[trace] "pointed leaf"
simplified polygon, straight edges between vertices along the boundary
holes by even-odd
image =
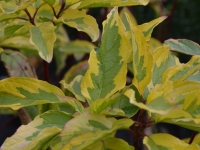
[[[200,56],[196,55],[198,56],[193,56],[189,62],[188,63],[179,65],[172,67],[166,71],[165,72],[162,77],[162,81],[164,82],[168,80],[175,81],[182,81],[186,79],[190,76],[196,73],[200,70]]]
[[[143,34],[147,42],[148,41],[149,41],[153,30],[157,25],[167,18],[166,16],[161,16],[163,17],[160,17],[149,22],[150,23],[145,23],[141,25],[137,26],[137,27]]]
[[[86,73],[82,81],[81,88],[82,94],[87,98],[89,103],[97,99],[104,98],[108,98],[117,91],[121,89],[125,86],[126,80],[127,64],[127,60],[130,54],[129,48],[129,43],[124,34],[124,27],[118,15],[117,8],[114,8],[109,14],[107,20],[103,23],[104,29],[100,46],[91,52],[89,62],[89,68]]]
[[[63,80],[67,83],[69,83],[73,81],[74,77],[76,77],[78,75],[84,75],[88,68],[88,63],[87,61],[83,61],[78,63],[77,64],[72,66],[66,73],[64,76]]]
[[[124,119],[116,120],[113,118],[107,118],[102,115],[85,114],[81,114],[83,115],[78,116],[66,123],[64,128],[57,138],[57,140],[61,140],[61,142],[57,144],[54,148],[55,149],[66,149],[70,150],[72,149],[81,150],[86,148],[97,142],[99,142],[108,137],[112,135],[116,130],[121,129],[126,129],[130,127],[133,123],[134,122],[130,119]]]
[[[147,146],[149,150],[159,150],[163,149],[164,150],[164,149],[169,150],[187,150],[185,149],[190,150],[187,148],[193,148],[191,147],[199,148],[196,150],[200,149],[198,145],[194,145],[192,146],[184,142],[173,136],[172,135],[159,133],[160,134],[154,134],[150,136],[147,137],[147,136],[144,138],[143,143]]]
[[[79,87],[81,87],[81,83],[83,76],[79,75],[75,77],[73,81],[69,84],[68,84],[63,80],[60,82],[63,86],[66,90],[67,89],[74,94],[77,99],[81,101],[85,102],[85,99],[81,92],[81,88]]]
[[[168,46],[162,46],[158,48],[154,51],[153,56],[153,58],[155,62],[153,70],[153,75],[152,82],[153,80],[153,85],[160,84],[162,81],[162,77],[164,72],[169,68],[176,65],[178,62],[178,58],[170,52],[170,47]]]
[[[25,57],[25,55],[24,57],[21,53],[14,51],[9,51],[7,50],[0,56],[6,68],[9,75],[10,76],[21,77],[19,76],[24,77],[28,77],[37,78],[37,76],[34,69],[29,63]]]
[[[64,23],[69,26],[75,28],[79,31],[82,31],[88,34],[91,38],[93,42],[97,40],[99,36],[99,33],[98,24],[97,24],[95,19],[91,16],[86,14],[85,10],[79,11],[80,10],[71,9],[67,9],[66,11],[65,9],[63,16],[62,14],[61,18],[63,22]]]
[[[131,12],[127,7],[123,7],[123,8],[120,12],[120,14],[119,14],[122,21],[126,28],[126,31],[130,31],[129,23],[125,14],[127,14],[129,17],[132,24],[136,26],[137,24],[137,22],[135,18]]]
[[[149,49],[149,47],[143,35],[140,30],[139,30],[132,24],[131,23],[129,18],[127,14],[126,16],[129,23],[130,28],[131,38],[130,40],[132,45],[133,58],[133,67],[134,77],[132,83],[136,86],[140,93],[141,94],[143,94],[144,90],[144,88],[148,85],[151,80],[152,74],[153,60],[152,55]]]
[[[58,88],[44,81],[38,80],[34,78],[13,78],[15,77],[6,79],[0,81],[0,107],[9,107],[15,110],[16,110],[22,107],[40,104],[49,103],[61,102],[61,101],[56,94],[59,95],[64,95],[62,91]],[[53,91],[54,93],[51,92]]]
[[[42,149],[45,144],[57,135],[59,134],[65,123],[71,119],[72,119],[72,117],[63,112],[55,111],[50,111],[38,116],[31,122],[27,125],[22,125],[22,126],[18,128],[17,132],[12,136],[11,137],[6,139],[6,140],[2,146],[2,149],[7,150],[14,149],[33,150],[37,150]],[[56,117],[56,121],[55,119]]]
[[[112,1],[114,0],[108,0],[104,1],[100,0],[82,0],[80,6],[78,7],[79,9],[86,8],[101,7],[107,7],[122,6],[127,6],[142,5],[147,5],[149,1],[150,0],[136,0],[138,1],[128,0],[124,1],[118,0]]]
[[[0,81],[0,107],[7,107],[11,108],[15,110],[19,109],[23,107],[41,104],[52,103],[61,103],[65,102],[69,104],[77,110],[78,112],[83,113],[84,109],[80,102],[75,99],[74,98],[65,96],[63,92],[59,88],[48,83],[44,81],[38,80],[34,78],[13,78],[15,77],[6,79]]]
[[[56,36],[54,32],[55,28],[56,28],[52,23],[48,22],[45,22],[40,25],[41,26],[35,27],[37,26],[31,27],[30,26],[30,31],[31,35],[30,42],[37,47],[37,49],[39,52],[40,57],[48,62],[51,62],[53,54],[53,49],[54,43],[56,39]]]
[[[168,39],[170,40],[166,40],[164,43],[164,45],[169,45],[172,51],[174,51],[189,55],[200,55],[200,48],[199,44],[196,43],[192,41],[185,39],[176,39],[178,40],[172,39]]]

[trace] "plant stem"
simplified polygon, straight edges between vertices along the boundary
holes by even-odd
[[[49,82],[49,66],[48,61],[47,63],[44,59],[43,61],[44,67],[44,80],[47,82]]]
[[[32,18],[28,10],[26,9],[24,9],[24,10],[28,17],[31,24],[35,25],[34,18]]]
[[[30,117],[24,108],[22,108],[18,110],[18,113],[17,113],[23,125],[24,124],[29,124],[27,123],[31,122],[31,118]]]
[[[178,1],[179,0],[174,0],[173,6],[170,14],[168,20],[165,30],[163,35],[162,39],[161,43],[162,42],[167,38],[167,33],[168,35],[169,30],[172,20],[172,18],[176,9]]]
[[[58,13],[55,17],[58,19],[63,11],[64,9],[65,11],[65,1],[63,0],[62,1],[61,7]]]
[[[198,132],[194,131],[190,139],[189,144],[192,144],[193,141]]]

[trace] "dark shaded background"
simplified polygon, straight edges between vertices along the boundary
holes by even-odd
[[[160,7],[166,8],[169,12],[169,17],[155,29],[152,36],[158,39],[162,42],[167,39],[172,38],[176,39],[179,38],[184,38],[195,41],[195,42],[200,43],[199,33],[200,29],[200,0],[163,0]],[[20,119],[15,115],[0,115],[0,145],[2,145],[3,141],[8,137],[12,135],[20,125]],[[130,7],[129,8],[133,13],[139,24],[151,21],[159,16],[153,9],[150,5],[146,6],[146,7],[142,6],[138,6]],[[159,124],[157,127],[157,132],[162,132],[166,131],[180,138],[183,138],[191,136],[191,131],[172,125]],[[76,62],[72,55],[66,61],[66,66],[59,75],[55,75],[56,69],[55,60],[50,65],[50,80],[52,84],[59,85],[58,83],[61,79],[66,71]],[[106,17],[107,8],[102,8],[105,9],[103,14],[101,8],[97,8],[89,10],[89,14],[93,15],[97,20],[99,24],[100,29],[102,29],[102,22]],[[81,39],[89,39],[89,37],[83,33],[77,32],[77,30],[67,27],[66,28],[70,37],[72,41],[73,40],[78,38]],[[0,61],[0,79],[8,77],[8,74]],[[43,79],[43,69],[42,65],[36,68],[39,79]],[[117,137],[123,137],[131,142],[132,138],[129,133],[122,134],[120,132]],[[191,58],[185,55],[179,54],[179,59],[180,57],[181,62],[186,62]]]

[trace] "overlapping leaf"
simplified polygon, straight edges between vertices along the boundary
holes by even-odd
[[[95,45],[87,41],[83,40],[74,40],[76,41],[72,41],[68,43],[67,44],[65,47],[61,47],[60,50],[61,51],[64,53],[70,54],[77,53],[90,53],[93,48],[94,50],[95,46]]]
[[[83,113],[84,108],[83,107],[80,102],[75,99],[74,98],[65,96],[63,92],[58,88],[44,81],[38,80],[34,78],[9,78],[0,81],[0,107],[7,107],[11,108],[15,110],[19,109],[23,107],[41,104],[50,103],[61,103],[65,102],[69,104],[76,109],[77,112]]]
[[[134,150],[134,147],[129,145],[128,143],[121,139],[116,138],[112,137],[107,137],[109,138],[104,139],[100,142],[96,143],[87,149],[94,150],[103,150],[107,149],[116,150],[118,149],[123,150],[121,149],[128,150]]]
[[[37,150],[42,149],[44,145],[61,132],[62,129],[65,123],[74,117],[72,117],[63,112],[55,111],[50,111],[38,116],[31,122],[27,125],[22,125],[17,131],[14,135],[9,138],[8,137],[2,146],[2,150],[18,149],[22,150]]]
[[[139,90],[140,94],[143,94],[144,90],[144,88],[148,85],[151,80],[152,75],[153,59],[148,45],[145,38],[140,30],[139,30],[132,24],[131,23],[129,18],[127,14],[126,16],[129,23],[130,28],[131,38],[130,40],[132,45],[133,58],[133,68],[134,76],[133,83],[137,88]]]
[[[40,57],[48,62],[51,62],[53,55],[53,49],[54,43],[56,39],[56,36],[54,32],[55,28],[56,28],[52,23],[48,22],[45,22],[43,23],[37,27],[38,26],[30,27],[30,31],[31,35],[30,42],[35,46],[36,46],[39,53]]]
[[[195,90],[197,91],[191,93],[187,95],[183,103],[182,107],[179,108],[172,111],[168,114],[166,115],[155,115],[154,118],[155,118],[156,122],[165,122],[178,125],[195,131],[200,132],[200,126],[199,128],[200,118],[200,112],[199,110],[200,106],[200,102],[199,89]]]
[[[95,100],[102,98],[108,98],[117,91],[121,89],[125,86],[126,80],[127,65],[126,63],[128,58],[130,54],[129,42],[124,35],[124,27],[118,15],[117,8],[114,8],[109,14],[107,20],[103,23],[104,29],[100,46],[94,50],[91,51],[90,55],[89,64],[89,68],[86,73],[82,81],[81,88],[82,94],[88,99],[89,103]]]
[[[147,42],[148,41],[149,41],[153,30],[156,26],[164,20],[166,19],[166,16],[161,16],[163,17],[160,17],[151,21],[147,23],[145,23],[141,25],[137,26],[137,27],[143,34]]]
[[[167,114],[171,111],[177,107],[181,104],[183,104],[185,97],[189,94],[198,91],[200,87],[200,84],[197,82],[191,81],[173,82],[169,81],[162,84],[158,84],[152,89],[150,94],[149,94],[145,103],[147,104],[143,104],[142,102],[138,102],[134,99],[130,98],[130,102],[135,105],[141,108],[146,110],[151,113],[163,114]]]
[[[169,45],[171,49],[171,50],[185,54],[190,55],[200,55],[200,48],[199,44],[196,43],[192,41],[185,39],[168,39],[170,40],[166,40],[164,43],[164,45]]]
[[[200,56],[196,55],[197,56],[193,56],[189,62],[185,64],[179,65],[172,67],[166,71],[165,72],[162,77],[162,81],[164,82],[169,80],[174,81],[182,81],[186,79],[190,76],[196,73],[200,70]]]
[[[98,39],[99,35],[99,33],[98,24],[97,24],[95,19],[91,16],[86,14],[85,10],[80,11],[78,10],[72,9],[68,9],[64,11],[64,13],[58,21],[62,20],[63,23],[71,27],[75,28],[79,31],[82,31],[86,33],[91,37],[92,41],[96,41]]]
[[[184,142],[173,136],[168,134],[164,134],[160,133],[161,134],[154,134],[150,136],[146,136],[143,141],[143,142],[147,147],[150,150],[159,150],[163,149],[170,150],[199,150],[200,148],[198,145],[199,144],[192,144],[190,145]]]
[[[85,99],[81,92],[81,88],[79,87],[81,87],[81,83],[83,76],[79,75],[75,77],[73,81],[69,84],[68,84],[63,80],[60,82],[63,86],[66,90],[67,89],[74,94],[77,99],[84,102],[85,100]]]
[[[153,69],[153,74],[152,79],[153,85],[160,84],[162,81],[162,76],[165,71],[169,68],[178,64],[179,64],[178,58],[171,53],[170,51],[170,47],[168,46],[162,46],[158,48],[154,51],[153,56],[153,58],[155,63]]]
[[[3,12],[9,14],[9,13],[13,13],[17,11],[22,10],[26,8],[38,0],[22,0],[20,1],[0,1],[0,7]]]
[[[122,21],[126,28],[127,28],[126,31],[130,31],[129,23],[125,14],[127,14],[129,16],[130,20],[130,21],[133,25],[137,26],[137,22],[135,18],[132,14],[130,10],[126,7],[124,7],[120,12],[120,14],[119,14]]]
[[[100,7],[107,7],[122,6],[126,6],[141,5],[147,5],[149,2],[149,0],[136,0],[138,1],[128,0],[124,1],[118,0],[112,1],[114,0],[103,0],[105,1],[99,0],[81,0],[81,2],[78,8],[80,9],[85,8]]]
[[[55,149],[64,149],[73,150],[71,149],[81,150],[87,148],[93,144],[99,142],[108,137],[112,136],[115,131],[119,129],[126,129],[130,127],[133,123],[134,122],[130,119],[123,119],[117,120],[113,118],[106,118],[106,117],[102,115],[87,114],[83,114],[78,116],[66,123],[62,131],[55,140],[56,141],[61,141],[52,148]]]
[[[162,43],[158,40],[154,38],[151,37],[149,41],[148,40],[148,45],[149,45],[152,52],[155,52],[153,51],[157,49],[157,48],[162,46]]]
[[[27,60],[22,54],[18,52],[10,51],[6,50],[0,57],[2,61],[3,61],[8,73],[9,73],[10,76],[21,77],[19,76],[24,77],[28,77],[37,78],[37,76],[33,67],[29,64]]]

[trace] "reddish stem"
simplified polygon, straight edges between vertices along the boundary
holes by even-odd
[[[169,31],[171,25],[172,19],[173,16],[177,6],[178,0],[174,0],[173,6],[170,14],[168,18],[168,22],[167,23],[166,28],[163,35],[162,42],[167,38],[167,35]]]
[[[192,144],[193,141],[198,132],[194,131],[190,139],[189,144]]]
[[[49,82],[49,66],[48,61],[47,63],[44,59],[43,61],[44,67],[44,80],[47,82]]]

